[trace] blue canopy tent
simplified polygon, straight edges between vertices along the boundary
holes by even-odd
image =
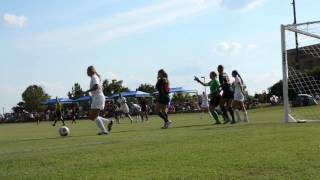
[[[76,102],[89,101],[91,101],[91,96],[85,96],[81,97],[77,99],[73,100]]]
[[[121,95],[124,97],[150,97],[152,96],[148,93],[140,91],[129,91],[125,92],[121,92]],[[109,97],[111,98],[115,98],[119,96],[119,93],[117,93],[111,96]]]
[[[178,87],[174,88],[170,88],[169,92],[172,93],[193,93],[198,94],[198,91],[196,90],[187,90],[181,87]],[[156,94],[158,94],[158,92],[153,93]]]
[[[59,102],[63,104],[74,103],[74,100],[73,100],[66,98],[59,98],[59,100],[58,98]],[[49,99],[41,103],[47,105],[49,104],[53,104],[57,103],[56,99]]]
[[[91,96],[84,96],[79,98],[73,101],[76,102],[80,102],[87,101],[91,101],[92,97],[91,99]],[[106,100],[110,100],[110,98],[106,96],[106,98],[105,96]]]

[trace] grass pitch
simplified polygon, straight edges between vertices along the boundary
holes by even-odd
[[[209,118],[199,120],[199,114],[182,114],[169,116],[175,122],[169,130],[161,130],[162,123],[158,117],[152,117],[148,123],[130,125],[128,119],[120,125],[115,125],[111,136],[96,136],[97,130],[95,123],[88,121],[80,121],[75,125],[67,124],[71,131],[71,135],[65,139],[58,136],[58,127],[51,127],[49,123],[43,122],[38,127],[35,123],[13,124],[0,124],[0,179],[88,179],[210,179],[316,179],[320,178],[320,124],[284,124],[281,107],[274,108],[265,108],[249,111],[250,124],[242,124],[213,126]]]

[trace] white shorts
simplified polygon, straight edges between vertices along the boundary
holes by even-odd
[[[120,111],[122,111],[124,113],[129,113],[130,112],[129,108],[127,104],[123,104],[122,106],[121,104]]]
[[[208,103],[203,103],[202,101],[201,108],[209,108],[209,103],[207,102]]]
[[[234,96],[234,101],[243,102],[244,102],[244,97],[243,93],[239,92],[241,93],[235,93]]]
[[[92,98],[91,109],[95,109],[104,110],[105,104],[105,96],[103,95],[94,95],[96,96],[92,96]]]

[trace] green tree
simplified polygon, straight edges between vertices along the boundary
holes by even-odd
[[[268,94],[268,101],[272,95],[275,95],[279,97],[283,98],[283,81],[281,80],[279,81],[269,88],[268,89],[269,93]],[[291,100],[295,99],[296,95],[297,95],[295,91],[292,89],[290,89],[288,90],[289,100]]]
[[[137,91],[141,91],[146,92],[151,94],[157,91],[156,90],[156,89],[154,85],[148,84],[141,84],[137,89]]]
[[[181,103],[184,102],[188,101],[192,102],[196,102],[196,97],[191,96],[189,93],[175,93],[174,95],[173,93],[172,101]]]
[[[275,95],[279,97],[282,97],[283,95],[283,83],[281,79],[280,81],[279,81],[269,88],[268,89],[269,93],[268,93],[270,96]]]
[[[126,92],[124,91],[129,91],[129,88],[123,86],[123,82],[122,80],[118,80],[114,79],[110,81],[107,79],[103,81],[103,92],[105,96],[109,96],[115,93]]]
[[[12,108],[12,111],[15,113],[22,113],[25,109],[25,103],[23,102],[19,102],[16,106]]]
[[[42,87],[35,85],[31,85],[23,92],[22,97],[23,102],[24,100],[25,105],[25,109],[29,112],[37,112],[42,111],[44,110],[44,106],[40,103],[50,98],[50,96],[44,91]]]
[[[76,99],[81,97],[82,95],[82,89],[79,83],[75,83],[70,92],[68,92],[68,97],[71,99]]]

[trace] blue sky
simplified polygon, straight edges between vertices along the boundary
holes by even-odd
[[[250,93],[260,92],[266,89],[281,78],[280,25],[292,23],[292,17],[291,0],[165,0],[77,0],[59,1],[55,0],[39,1],[1,0],[0,5],[0,62],[1,66],[0,77],[0,107],[5,107],[7,111],[21,100],[21,94],[28,85],[35,84],[41,85],[52,96],[65,96],[75,82],[79,82],[85,90],[88,86],[90,80],[86,75],[86,66],[95,65],[104,78],[110,79],[115,78],[124,80],[125,85],[134,90],[141,83],[155,83],[157,70],[163,68],[168,71],[172,86],[181,86],[191,89],[203,90],[200,86],[193,81],[193,76],[208,76],[209,72],[216,69],[218,64],[224,64],[228,73],[235,69],[241,73],[248,87]],[[312,0],[297,0],[298,22],[319,20],[318,9],[320,2]]]

